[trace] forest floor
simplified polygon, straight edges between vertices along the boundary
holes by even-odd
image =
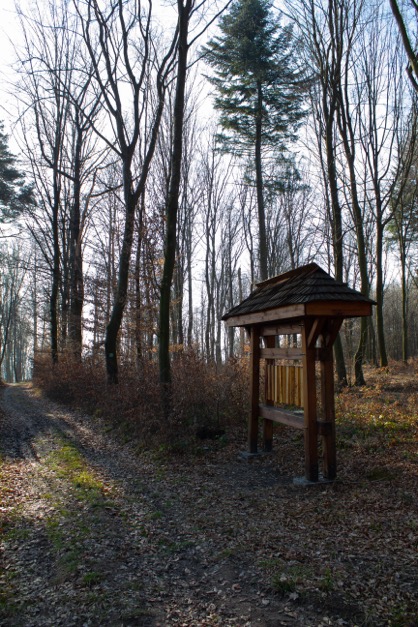
[[[303,475],[303,445],[300,433],[280,426],[275,434],[274,453],[246,462],[238,455],[245,442],[244,430],[215,442],[203,442],[198,451],[180,456],[167,455],[165,451],[147,452],[99,418],[82,415],[46,400],[30,384],[1,387],[0,444],[0,624],[4,626],[201,626],[358,625],[407,627],[418,626],[418,464],[417,441],[418,417],[418,382],[414,373],[376,373],[370,387],[345,392],[337,398],[338,432],[338,481],[307,487],[293,484],[293,477]]]

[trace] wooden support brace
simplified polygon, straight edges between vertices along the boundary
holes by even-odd
[[[257,453],[258,443],[258,428],[260,383],[260,335],[258,327],[252,326],[250,333],[250,347],[251,353],[250,376],[250,384],[251,406],[248,425],[248,449],[251,454]]]
[[[315,348],[316,344],[318,338],[321,333],[325,323],[325,318],[317,318],[313,320],[307,339],[307,348]]]
[[[332,347],[336,339],[339,332],[344,319],[342,318],[334,318],[329,320],[323,333],[325,346],[328,348]]]
[[[319,431],[322,437],[323,451],[324,458],[323,463],[323,469],[324,477],[330,480],[335,479],[337,470],[336,457],[335,409],[334,398],[334,375],[333,362],[332,343],[327,350],[325,358],[321,362],[321,402],[323,414],[323,420]]]
[[[274,399],[271,388],[269,385],[274,374],[274,365],[275,363],[273,354],[271,357],[266,359],[265,386],[265,402],[267,406],[274,406]],[[265,452],[272,452],[273,434],[273,421],[266,417],[263,422],[263,447]],[[274,352],[275,348],[275,336],[266,336],[264,340],[266,348],[261,350],[261,357],[263,354],[263,350]],[[271,377],[268,376],[270,370]]]
[[[316,397],[315,358],[315,348],[308,348],[309,339],[313,342],[312,328],[312,324],[307,323],[302,334],[302,344],[305,355],[303,360],[304,388],[304,431],[305,453],[305,476],[308,481],[318,481],[318,458],[317,437],[318,433],[317,420]]]

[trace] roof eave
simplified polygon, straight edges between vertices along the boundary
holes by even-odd
[[[350,318],[359,317],[366,317],[371,315],[373,302],[353,301],[353,302],[341,300],[342,301],[315,301],[303,304],[291,305],[255,312],[244,313],[235,315],[231,315],[227,314],[222,318],[228,327],[245,327],[260,324],[273,324],[276,322],[289,321],[306,317]]]

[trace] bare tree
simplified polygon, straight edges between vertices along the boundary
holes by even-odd
[[[417,33],[411,33],[408,27],[408,20],[402,14],[399,4],[396,0],[389,0],[390,6],[401,35],[404,48],[408,58],[408,65],[407,69],[409,78],[416,92],[418,92],[418,55],[416,49],[416,43],[412,41],[413,37],[417,38]],[[418,18],[418,3],[414,0],[409,0],[409,6],[415,14],[415,25]]]
[[[402,346],[401,350],[402,360],[406,363],[408,358],[413,352],[409,339],[409,315],[408,317],[410,287],[416,272],[416,258],[418,219],[417,213],[418,205],[418,191],[416,183],[416,173],[418,157],[417,136],[417,128],[418,122],[416,109],[414,106],[405,129],[399,129],[398,150],[398,158],[399,164],[397,168],[399,175],[392,190],[391,207],[394,216],[389,226],[390,239],[396,246],[399,256],[401,276],[401,292]]]
[[[164,261],[160,295],[159,334],[159,362],[160,382],[167,387],[171,382],[171,375],[169,349],[170,335],[170,300],[177,242],[177,222],[181,184],[181,179],[185,114],[185,98],[188,67],[188,58],[191,47],[217,18],[222,11],[215,13],[210,19],[203,22],[202,10],[207,0],[177,0],[178,36],[177,58],[174,101],[173,108],[173,135],[170,168],[170,177],[165,216]],[[191,21],[194,17],[196,21],[192,28]]]
[[[322,3],[317,3],[312,0],[291,0],[289,12],[298,25],[299,35],[305,51],[307,63],[311,66],[317,79],[311,91],[311,100],[313,107],[322,176],[324,182],[327,213],[331,224],[335,276],[338,281],[343,281],[343,238],[344,234],[342,205],[340,198],[336,156],[337,136],[336,124],[341,82],[342,67],[345,53],[345,39],[347,12],[346,0],[328,0]],[[348,382],[341,341],[339,336],[334,345],[339,384],[344,385]]]
[[[102,8],[96,0],[89,0],[85,3],[73,0],[81,20],[83,36],[94,70],[94,86],[97,98],[102,99],[113,135],[108,137],[96,124],[94,128],[122,163],[122,179],[125,220],[121,253],[119,263],[117,288],[106,333],[105,348],[108,383],[118,383],[117,341],[127,299],[129,272],[134,232],[135,215],[139,200],[144,191],[156,144],[163,111],[165,94],[173,67],[174,55],[178,41],[178,29],[176,29],[161,58],[157,52],[165,47],[162,38],[158,40],[153,28],[152,3],[146,5],[140,1],[134,5],[125,3],[121,0]]]
[[[65,156],[65,136],[69,111],[69,102],[64,92],[70,85],[72,78],[72,50],[69,38],[63,35],[66,31],[66,17],[52,4],[48,5],[49,17],[43,16],[40,5],[34,4],[36,20],[29,19],[21,13],[20,18],[24,39],[24,51],[19,57],[21,71],[20,98],[25,114],[21,117],[23,136],[23,148],[32,170],[32,175],[36,185],[37,205],[31,213],[32,233],[50,270],[51,276],[51,286],[49,302],[50,314],[50,333],[51,353],[53,364],[58,361],[59,314],[59,294],[61,282],[61,264],[62,256],[60,237],[63,181],[66,167]]]
[[[0,368],[6,375],[6,379],[11,382],[19,378],[19,373],[23,371],[22,353],[26,352],[29,343],[28,324],[25,325],[24,311],[22,307],[25,295],[25,280],[27,272],[27,262],[16,245],[10,250],[5,246],[1,247],[0,256],[2,271],[0,283]]]
[[[52,279],[50,301],[51,349],[53,363],[58,360],[59,338],[61,327],[61,345],[66,348],[68,333],[73,354],[80,360],[82,349],[83,268],[82,246],[91,195],[95,184],[96,173],[100,168],[106,151],[97,148],[97,140],[93,137],[91,122],[81,115],[81,109],[89,111],[90,118],[94,119],[100,109],[100,102],[88,102],[88,93],[92,73],[88,63],[80,64],[80,43],[76,35],[76,17],[70,15],[66,6],[52,2],[44,4],[35,4],[31,15],[19,14],[25,43],[23,52],[18,52],[21,80],[19,86],[20,103],[23,110],[21,120],[24,151],[31,167],[36,186],[38,204],[30,213],[31,230],[50,269]]]
[[[343,18],[340,24],[340,28],[335,34],[336,40],[334,45],[340,45],[340,40],[345,42],[345,46],[338,92],[337,121],[340,136],[342,141],[348,173],[348,182],[347,186],[350,196],[350,208],[352,214],[357,243],[357,251],[361,280],[361,293],[368,298],[370,289],[364,229],[364,215],[359,190],[359,177],[357,173],[357,150],[358,138],[356,134],[356,129],[358,122],[354,109],[356,104],[350,92],[350,84],[353,79],[351,71],[352,67],[356,41],[359,36],[359,28],[364,6],[363,1],[341,3],[341,10]],[[361,328],[359,344],[355,356],[355,379],[357,385],[364,385],[363,363],[367,338],[368,320],[364,317],[361,321]],[[362,114],[357,109],[358,117]]]
[[[403,83],[400,68],[398,49],[398,42],[390,23],[386,26],[383,17],[383,3],[372,8],[359,42],[359,53],[357,58],[356,71],[353,81],[355,85],[355,92],[352,97],[356,104],[357,112],[359,144],[363,153],[365,184],[365,202],[375,225],[375,249],[373,257],[375,270],[376,330],[380,366],[387,366],[388,360],[385,339],[383,310],[384,288],[384,241],[386,228],[392,217],[391,200],[393,196],[393,189],[399,176],[399,168],[396,164],[397,140],[405,108],[404,101],[408,91]]]

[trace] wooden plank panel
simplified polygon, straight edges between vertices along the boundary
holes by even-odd
[[[286,365],[280,364],[274,366],[274,370],[271,375],[272,386],[271,389],[271,397],[276,404],[284,404],[293,405],[299,407],[303,407],[303,369],[301,365]]]
[[[295,367],[296,379],[295,402],[295,406],[303,407],[303,371],[302,367],[297,367],[296,369]]]
[[[280,379],[281,383],[280,392],[280,402],[284,404],[286,401],[285,402],[286,394],[286,370],[285,366],[281,365],[280,367],[279,365],[280,371]]]
[[[302,415],[298,415],[291,412],[287,412],[276,407],[261,405],[259,405],[259,415],[263,418],[271,421],[290,426],[300,429],[304,429],[304,419]]]
[[[265,348],[261,349],[261,358],[270,359],[287,359],[291,360],[296,359],[302,359],[304,354],[301,348],[294,348],[291,347],[287,348]]]
[[[288,366],[288,404],[291,405],[295,405],[295,368],[294,366],[290,366],[289,368]]]

